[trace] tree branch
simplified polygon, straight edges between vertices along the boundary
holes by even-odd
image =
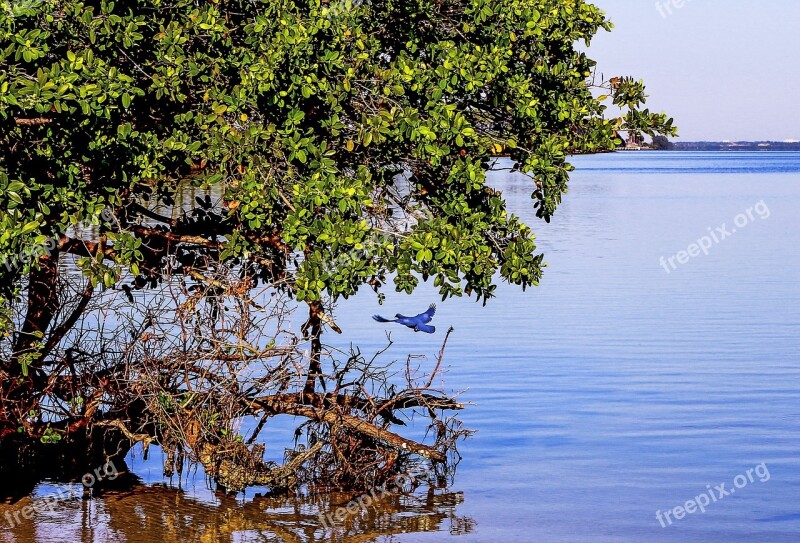
[[[355,432],[369,437],[386,445],[418,455],[436,462],[446,463],[446,455],[436,448],[421,444],[384,429],[378,427],[354,416],[336,412],[328,409],[322,409],[296,403],[283,402],[274,397],[271,401],[255,399],[250,402],[256,413],[264,411],[274,414],[287,414],[304,417],[313,420],[325,422],[333,426],[342,425]]]
[[[36,126],[45,124],[50,123],[54,121],[54,119],[39,117],[41,118],[19,118],[15,119],[15,124],[19,126]]]

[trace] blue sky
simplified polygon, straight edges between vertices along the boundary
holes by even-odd
[[[800,139],[800,0],[683,0],[683,7],[677,8],[681,0],[593,0],[594,4],[605,11],[616,27],[611,33],[603,32],[592,41],[589,53],[607,77],[614,75],[632,75],[645,80],[650,98],[648,104],[651,109],[666,112],[675,118],[682,140],[773,140]]]

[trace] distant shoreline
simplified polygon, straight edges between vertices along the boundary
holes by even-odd
[[[673,141],[670,148],[654,148],[646,144],[639,148],[633,149],[620,146],[615,149],[599,150],[592,152],[570,152],[569,156],[576,156],[615,153],[634,153],[658,151],[674,152],[672,151],[717,152],[800,152],[800,142],[757,141],[723,142],[702,141],[698,142],[691,142]],[[496,158],[510,158],[509,153],[501,153],[492,156]]]
[[[713,142],[709,141],[691,142],[675,141],[671,150],[676,151],[800,151],[800,142],[770,141]]]

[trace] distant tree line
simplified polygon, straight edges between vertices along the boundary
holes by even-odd
[[[669,141],[668,137],[661,135],[655,135],[652,139],[650,146],[652,149],[659,150],[675,150],[675,145],[673,142]]]

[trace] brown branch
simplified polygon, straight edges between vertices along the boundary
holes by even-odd
[[[278,233],[275,234],[262,236],[248,235],[246,237],[250,242],[256,245],[262,246],[266,245],[286,254],[291,253],[291,248],[285,244]]]
[[[389,399],[374,398],[371,401],[345,394],[314,394],[315,398],[308,404],[304,403],[303,394],[280,394],[255,398],[250,400],[266,406],[276,404],[321,405],[329,406],[333,405],[362,410],[374,408],[378,414],[389,405],[394,409],[411,409],[421,407],[456,411],[464,409],[464,405],[451,398],[436,396],[429,394],[416,394],[402,397],[402,392],[397,398]]]
[[[15,119],[15,124],[19,126],[36,126],[45,124],[50,123],[54,121],[54,119],[39,117],[41,118],[19,118]]]
[[[329,316],[324,312],[320,314],[320,318],[324,323],[329,325],[333,331],[339,334],[343,333],[341,329],[330,316]]]
[[[220,249],[223,243],[201,236],[175,234],[177,233],[136,225],[131,225],[130,230],[142,237],[155,237],[177,243],[185,243]]]
[[[308,302],[309,310],[309,317],[307,322],[303,325],[302,330],[304,336],[311,338],[311,352],[309,368],[303,392],[310,402],[315,398],[315,382],[318,377],[324,391],[325,389],[325,384],[322,372],[321,365],[322,345],[321,341],[323,308],[320,301]]]
[[[146,450],[154,440],[154,438],[148,434],[137,434],[133,433],[119,420],[112,420],[110,421],[103,421],[95,422],[92,426],[107,427],[112,427],[116,428],[127,438],[133,443],[141,442]]]
[[[428,382],[423,388],[424,389],[430,388],[436,375],[437,374],[442,362],[447,342],[450,335],[455,329],[451,326],[448,330],[445,337],[441,348],[437,358],[437,362]]]
[[[145,237],[156,237],[178,243],[186,243],[215,248],[222,248],[222,243],[202,236],[178,234],[174,232],[161,230],[138,225],[131,225],[130,230],[139,235]],[[268,246],[284,253],[288,253],[292,250],[282,240],[278,234],[261,236],[249,235],[245,236],[251,243],[261,246]],[[213,236],[226,236],[232,232],[226,231],[216,231]],[[159,216],[159,221],[167,218]]]
[[[190,362],[201,360],[209,360],[225,362],[251,362],[261,360],[268,358],[282,357],[291,354],[297,349],[293,347],[275,347],[253,352],[253,354],[230,354],[219,352],[202,353],[194,355],[190,354],[185,357],[185,361]]]
[[[70,238],[66,236],[61,236],[58,245],[58,250],[79,256],[88,257],[94,257],[97,253],[101,244],[97,242],[86,241],[80,239]],[[116,250],[111,246],[105,245],[102,250],[104,257],[110,259],[114,259],[117,255]]]
[[[174,227],[176,223],[176,220],[159,214],[137,203],[133,203],[132,207],[134,211],[153,220],[170,225],[172,227]]]
[[[276,486],[280,488],[291,488],[294,484],[297,470],[307,461],[319,452],[324,445],[323,441],[319,441],[307,450],[297,454],[285,465],[274,469],[267,473],[259,475],[256,479],[255,484],[265,486]]]
[[[357,417],[329,410],[293,403],[287,403],[279,401],[272,401],[268,402],[256,400],[252,400],[251,405],[255,412],[266,411],[272,414],[287,414],[304,417],[313,420],[325,422],[333,426],[342,425],[355,432],[381,442],[391,447],[409,452],[437,462],[446,462],[446,455],[436,448],[421,444],[384,429],[378,427]]]
[[[50,333],[47,344],[42,352],[41,357],[43,359],[48,356],[63,338],[76,324],[83,314],[94,292],[95,288],[91,281],[87,281],[86,287],[77,306],[70,316]]]

